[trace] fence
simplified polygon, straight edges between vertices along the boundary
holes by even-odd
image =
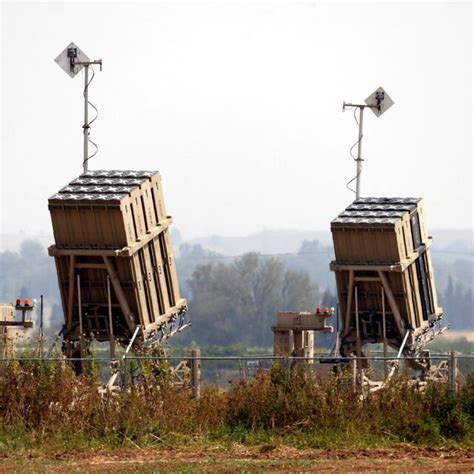
[[[387,375],[387,369],[396,365],[400,371],[410,377],[416,377],[417,373],[408,367],[406,362],[409,358],[403,357],[399,359],[396,355],[386,357],[375,355],[364,357],[336,358],[324,353],[315,357],[289,357],[266,355],[202,356],[195,349],[193,355],[162,357],[127,355],[114,358],[100,356],[80,358],[50,357],[51,358],[30,357],[0,358],[0,370],[6,364],[15,362],[21,365],[30,363],[47,364],[67,364],[87,370],[93,367],[99,375],[102,382],[107,383],[111,376],[111,366],[120,373],[124,384],[128,385],[139,375],[144,363],[154,363],[166,362],[175,374],[179,376],[179,370],[187,370],[188,384],[195,387],[197,396],[201,385],[212,384],[227,389],[230,383],[242,381],[253,377],[258,370],[270,370],[273,364],[278,363],[290,373],[295,368],[299,366],[311,371],[318,377],[324,378],[338,370],[345,370],[353,374],[354,384],[360,367],[366,367],[363,374],[373,380],[383,380]],[[452,352],[447,354],[431,354],[430,360],[438,379],[448,382],[449,390],[455,390],[474,369],[474,354],[467,355]]]

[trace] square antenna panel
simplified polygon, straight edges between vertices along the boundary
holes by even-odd
[[[78,62],[89,62],[90,60],[85,53],[81,50],[72,42],[58,55],[58,56],[55,60],[60,67],[72,78],[76,76],[84,66],[81,64],[75,64]]]
[[[380,116],[394,104],[393,100],[390,97],[384,90],[381,86],[376,91],[371,94],[365,101],[365,102],[370,108],[374,114],[378,117]]]

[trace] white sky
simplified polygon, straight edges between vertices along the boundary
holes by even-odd
[[[350,112],[342,113],[342,100],[361,102],[381,84],[396,103],[381,119],[366,111],[362,195],[425,197],[429,228],[472,228],[473,192],[472,151],[472,6],[468,3],[335,4],[308,2],[273,4],[227,3],[7,3],[2,3],[2,142],[1,233],[24,232],[51,232],[47,198],[82,172],[82,74],[71,80],[54,62],[54,58],[72,40],[93,59],[102,58],[105,66],[91,85],[91,99],[101,112],[90,137],[100,145],[99,153],[90,163],[90,169],[157,169],[162,173],[167,209],[186,239],[210,234],[241,235],[266,229],[323,229],[354,198],[344,184],[355,175],[355,164],[347,153],[356,138],[357,128]]]

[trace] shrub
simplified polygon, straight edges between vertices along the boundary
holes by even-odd
[[[254,378],[231,384],[227,392],[214,386],[203,387],[200,399],[193,399],[190,390],[174,388],[167,370],[156,371],[154,367],[144,367],[141,379],[119,393],[99,395],[97,373],[76,377],[66,364],[8,362],[1,367],[0,400],[0,438],[2,449],[15,449],[30,445],[54,445],[53,439],[74,446],[98,444],[113,447],[126,443],[145,444],[161,442],[168,437],[188,437],[198,436],[214,440],[232,440],[245,443],[270,442],[276,437],[295,445],[316,447],[366,445],[400,442],[436,445],[450,440],[457,443],[472,440],[474,393],[474,377],[469,377],[459,397],[448,397],[445,387],[439,384],[429,385],[425,390],[402,377],[393,379],[384,389],[362,398],[342,376],[332,376],[327,380],[319,380],[308,371],[297,369],[289,375],[287,369],[277,364],[269,372],[259,371]]]

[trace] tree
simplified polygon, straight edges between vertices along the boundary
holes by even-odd
[[[26,240],[21,243],[20,248],[20,253],[21,257],[26,261],[24,262],[31,261],[36,261],[40,260],[44,256],[46,256],[45,250],[43,248],[40,243],[34,240]]]
[[[448,284],[444,293],[440,295],[440,303],[443,308],[447,322],[452,329],[459,330],[472,330],[474,322],[473,313],[473,297],[472,288],[466,288],[462,283],[458,281],[455,283],[450,275],[448,279]]]
[[[321,293],[318,287],[312,283],[308,275],[303,272],[292,270],[285,270],[280,260],[274,257],[266,258],[256,253],[248,253],[228,264],[222,262],[200,265],[196,268],[188,283],[191,293],[190,316],[194,323],[188,337],[201,344],[229,344],[242,343],[248,345],[270,345],[272,340],[271,326],[275,324],[276,312],[288,310],[296,311],[313,309],[320,301]]]

